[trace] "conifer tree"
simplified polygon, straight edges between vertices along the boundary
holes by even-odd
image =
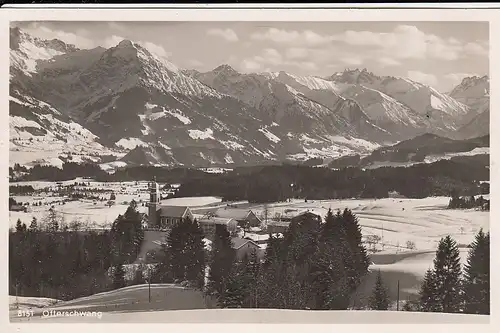
[[[186,280],[191,281],[197,288],[202,289],[204,285],[205,277],[205,251],[203,238],[204,238],[203,232],[196,220],[192,221],[189,219],[186,221],[187,225],[187,229],[185,245]]]
[[[464,290],[464,303],[465,307],[464,312],[474,314],[490,314],[490,246],[489,233],[485,234],[482,229],[481,229],[476,236],[471,248],[469,251],[467,261],[464,268],[463,288]]]
[[[36,232],[34,231],[38,231],[38,222],[36,218],[37,217],[33,217],[31,223],[29,227],[29,231]]]
[[[175,224],[170,231],[167,239],[167,243],[164,249],[165,254],[163,263],[164,267],[163,274],[163,282],[173,282],[168,280],[170,278],[174,280],[184,280],[185,274],[185,246],[184,242],[188,224],[183,222]]]
[[[375,285],[373,291],[373,293],[369,300],[369,305],[370,309],[375,310],[388,310],[390,302],[388,291],[383,282],[381,273],[379,270],[378,272]]]
[[[247,307],[254,308],[258,307],[258,290],[259,276],[261,273],[261,265],[256,250],[253,250],[250,255],[248,259],[244,262],[245,266],[245,281],[247,288],[247,298],[245,304]]]
[[[242,308],[245,303],[247,287],[245,282],[245,276],[243,270],[245,268],[240,265],[234,265],[229,275],[224,279],[223,288],[217,295],[218,304],[223,308]]]
[[[361,228],[359,224],[359,220],[352,212],[352,211],[346,208],[343,213],[343,220],[345,227],[348,242],[351,247],[352,251],[355,255],[356,263],[356,271],[360,277],[366,274],[369,266],[369,259],[365,248],[362,242],[362,235]]]
[[[441,312],[450,313],[459,312],[460,308],[460,290],[461,286],[460,281],[461,274],[460,255],[458,247],[455,241],[449,236],[445,236],[439,243],[434,262],[434,270],[436,285],[436,295],[439,303],[439,311]]]
[[[437,290],[435,273],[432,269],[428,269],[425,274],[423,282],[420,290],[419,295],[418,310],[425,312],[435,312],[439,311],[439,301],[437,298]]]
[[[225,285],[230,274],[234,263],[234,252],[230,235],[226,228],[221,225],[216,225],[214,241],[212,244],[211,259],[208,281],[208,293],[221,294],[225,289]]]
[[[23,230],[22,223],[20,219],[18,219],[16,223],[16,232],[20,232],[19,233],[23,232]]]

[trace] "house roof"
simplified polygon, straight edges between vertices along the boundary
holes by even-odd
[[[266,224],[269,226],[275,226],[288,227],[290,224],[290,222],[284,221],[270,221]]]
[[[236,250],[242,247],[248,243],[252,243],[254,246],[259,247],[259,245],[253,241],[248,239],[238,238],[240,237],[236,237],[232,238],[232,245],[233,249],[237,249]]]
[[[186,211],[186,210],[190,208],[186,206],[161,206],[160,209],[160,216],[163,217],[176,217],[178,218],[183,217]]]
[[[220,208],[215,213],[217,217],[226,218],[233,218],[237,220],[239,220],[247,218],[251,211],[246,209],[223,208],[222,208]]]
[[[235,219],[229,218],[211,217],[212,218],[207,218],[197,219],[198,223],[203,224],[216,224],[227,225],[232,222],[235,223],[237,223]]]

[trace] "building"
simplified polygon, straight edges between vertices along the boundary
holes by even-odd
[[[222,218],[231,218],[237,221],[239,227],[256,227],[260,226],[262,222],[260,218],[251,210],[234,208],[225,207],[219,209],[215,212],[215,216]]]
[[[205,237],[212,240],[215,234],[215,230],[217,225],[221,225],[225,227],[228,232],[233,236],[237,231],[238,227],[238,223],[235,219],[229,218],[209,217],[205,217],[207,218],[196,219],[201,228]]]
[[[257,255],[257,257],[261,258],[263,254],[263,252],[261,248],[260,248],[258,244],[251,240],[242,238],[235,237],[231,239],[232,243],[232,246],[235,251],[235,255],[237,260],[241,260],[246,256],[250,257],[253,251],[255,251]]]
[[[15,204],[10,207],[10,211],[23,212],[27,212],[27,207],[23,205]]]
[[[280,233],[284,233],[288,228],[291,222],[287,221],[269,221],[267,224],[267,232],[271,234]]]
[[[186,218],[194,219],[191,210],[186,206],[169,206],[160,204],[160,198],[159,185],[154,179],[149,185],[150,199],[148,203],[148,228],[155,229],[169,229],[181,221]]]
[[[319,213],[307,210],[307,211],[302,212],[295,216],[291,218],[291,222],[297,221],[298,222],[309,219],[316,220],[319,222],[323,221],[322,220],[322,218],[320,214]]]

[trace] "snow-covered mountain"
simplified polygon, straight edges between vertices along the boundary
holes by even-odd
[[[312,157],[331,158],[347,154],[366,154],[382,145],[396,142],[425,132],[456,131],[463,114],[469,111],[467,106],[427,86],[405,79],[378,77],[366,71],[346,71],[326,79],[309,76],[297,76],[286,72],[241,74],[228,65],[222,65],[204,74],[194,70],[183,70],[137,43],[125,39],[111,48],[79,49],[58,40],[48,41],[33,37],[16,28],[11,30],[10,70],[10,93],[11,163],[51,163],[59,165],[66,160],[88,160],[109,165],[143,164],[205,166],[212,164],[232,164],[259,163],[267,160],[308,159]]]
[[[346,70],[341,73],[336,73],[329,77],[327,79],[344,86],[344,91],[348,91],[352,85],[357,85],[377,91],[391,97],[412,112],[411,118],[415,118],[415,114],[421,116],[421,120],[428,124],[426,128],[442,135],[454,131],[467,122],[467,116],[470,112],[469,107],[449,96],[438,91],[430,86],[405,78],[387,76],[383,77],[378,76],[364,69],[356,69],[354,70]],[[401,110],[397,113],[405,112]]]
[[[66,127],[77,125],[86,130],[85,135],[72,143],[76,147],[97,144],[94,155],[114,155],[122,161],[131,164],[144,163],[170,165],[174,164],[193,165],[244,163],[334,154],[338,155],[344,152],[368,152],[378,145],[362,138],[353,126],[329,109],[304,97],[286,85],[274,82],[260,98],[252,93],[245,98],[211,87],[178,68],[167,60],[154,54],[139,44],[126,40],[108,49],[99,47],[91,50],[83,50],[58,44],[51,54],[52,44],[32,37],[14,28],[16,46],[11,52],[11,97],[24,103],[26,99],[34,100],[36,105],[43,103],[58,112]],[[20,117],[27,121],[31,119],[38,125],[30,123],[31,127],[43,127],[42,120],[32,115],[44,110],[26,109],[14,116],[11,105],[10,123],[15,128],[23,128]],[[44,56],[32,57],[24,50],[34,46],[47,49]],[[26,152],[40,150],[40,155],[47,151],[31,145],[38,140],[30,140],[21,147]],[[30,130],[36,138],[49,143],[49,132]],[[264,76],[255,75],[255,83],[260,88],[271,83]],[[53,137],[64,137],[64,125],[57,129],[52,127]],[[221,76],[226,75],[227,68],[220,67]],[[28,70],[25,62],[33,61]],[[18,162],[12,154],[12,163]],[[55,151],[50,156],[59,157]],[[236,83],[230,82],[231,86],[237,87]]]
[[[490,100],[490,91],[489,76],[473,76],[464,78],[461,83],[454,88],[449,94],[452,98],[465,104],[470,108],[471,112],[466,118],[467,120],[466,124],[459,129],[457,133],[459,138],[469,138],[489,134]]]

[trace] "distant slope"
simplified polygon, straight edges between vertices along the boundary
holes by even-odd
[[[490,133],[490,111],[488,106],[488,109],[477,116],[470,121],[470,122],[463,126],[457,131],[456,136],[464,139],[487,135]]]
[[[332,161],[329,166],[333,168],[339,168],[351,166],[367,167],[390,166],[399,166],[410,165],[416,163],[430,163],[442,159],[450,159],[456,156],[469,156],[489,154],[490,139],[488,135],[465,140],[454,140],[442,137],[432,134],[426,134],[407,140],[403,141],[391,146],[386,146],[375,150],[369,155],[362,158],[358,155],[348,156],[338,159]]]

